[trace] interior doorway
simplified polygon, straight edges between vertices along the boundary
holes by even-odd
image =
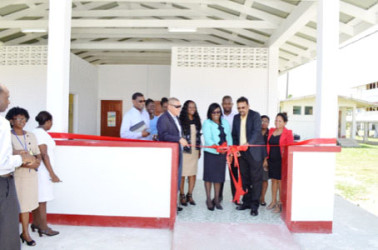
[[[69,120],[68,129],[68,133],[74,133],[74,124],[75,102],[75,94],[70,93],[69,96],[69,113],[68,122]]]
[[[120,136],[120,130],[122,119],[122,107],[123,101],[121,100],[101,100],[101,136],[121,137]]]

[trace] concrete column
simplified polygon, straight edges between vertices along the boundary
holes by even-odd
[[[340,122],[341,122],[340,127],[341,129],[340,133],[340,137],[342,138],[346,137],[346,115],[347,111],[346,113],[346,108],[340,108],[341,113],[341,117]]]
[[[338,120],[338,100],[336,92],[336,86],[338,71],[338,63],[337,58],[339,43],[339,0],[319,0],[318,3],[317,26],[317,77],[316,100],[315,116],[316,120],[315,129],[315,137],[334,138],[337,136]]]
[[[274,119],[279,110],[278,84],[278,80],[279,58],[279,48],[275,46],[271,46],[270,48],[269,46],[269,55],[268,76],[268,101],[267,106],[268,108],[267,113],[271,120],[272,121],[274,121]]]
[[[353,107],[352,112],[352,119],[351,130],[351,134],[350,138],[352,139],[355,139],[357,129],[356,116],[356,107]]]
[[[363,124],[364,128],[364,132],[363,141],[366,142],[368,141],[369,128],[369,124],[368,122],[364,122]]]
[[[71,24],[72,0],[49,0],[49,20],[48,43],[48,55],[47,78],[47,98],[46,109],[53,115],[54,123],[52,131],[59,132],[68,132],[68,118],[69,84],[70,52]]]

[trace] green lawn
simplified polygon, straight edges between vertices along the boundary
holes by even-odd
[[[348,200],[361,206],[378,215],[378,146],[368,145],[364,143],[361,148],[343,148],[341,153],[337,153],[336,164],[336,192]]]

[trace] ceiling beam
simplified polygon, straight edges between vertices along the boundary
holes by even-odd
[[[269,22],[263,21],[237,20],[166,20],[156,20],[152,19],[148,20],[128,19],[129,20],[119,19],[110,20],[88,19],[74,19],[71,23],[71,28],[79,27],[83,28],[102,27],[139,27],[137,28],[146,27],[164,27],[187,28],[242,28],[265,29],[276,29],[275,25]],[[5,20],[0,20],[0,27],[5,28],[47,28],[48,22],[47,20],[11,20],[13,21]]]
[[[117,17],[140,17],[163,16],[167,17],[178,16],[189,16],[198,17],[205,16],[205,14],[196,11],[184,9],[134,9],[126,10],[122,9],[110,10],[77,10],[73,9],[72,14],[73,17],[110,17],[108,16]]]
[[[285,42],[296,33],[305,25],[309,22],[312,17],[316,14],[316,2],[303,2],[302,0],[299,4],[281,24],[279,28],[275,31],[266,43],[266,45],[271,46],[279,46]]]
[[[71,49],[80,50],[110,50],[108,51],[115,50],[147,50],[166,51],[170,50],[174,46],[183,46],[182,42],[178,44],[176,43],[160,42],[147,43],[149,42],[134,42],[130,43],[124,42],[78,42],[75,41],[71,43]],[[190,46],[197,46],[206,47],[204,44],[192,43],[191,42]],[[233,46],[236,47],[241,47],[239,46]],[[213,46],[215,45],[210,45]]]
[[[350,16],[352,16],[358,19],[362,20],[371,24],[376,24],[377,20],[377,16],[375,12],[370,12],[364,9],[358,7],[349,3],[343,1],[339,1],[340,3],[340,11]]]

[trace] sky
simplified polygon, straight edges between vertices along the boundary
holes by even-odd
[[[339,65],[340,71],[337,75],[337,82],[335,82],[337,89],[339,95],[349,96],[351,92],[351,88],[369,83],[378,81],[378,63],[376,62],[378,58],[378,31],[377,26],[369,32],[373,32],[371,34],[367,35],[359,40],[344,47],[339,50]],[[310,62],[296,68],[289,72],[289,89],[288,94],[293,97],[297,97],[309,95],[314,95],[316,91],[316,59]],[[279,77],[278,83],[279,87],[279,94],[280,100],[285,99],[286,94],[287,74],[284,74]]]

